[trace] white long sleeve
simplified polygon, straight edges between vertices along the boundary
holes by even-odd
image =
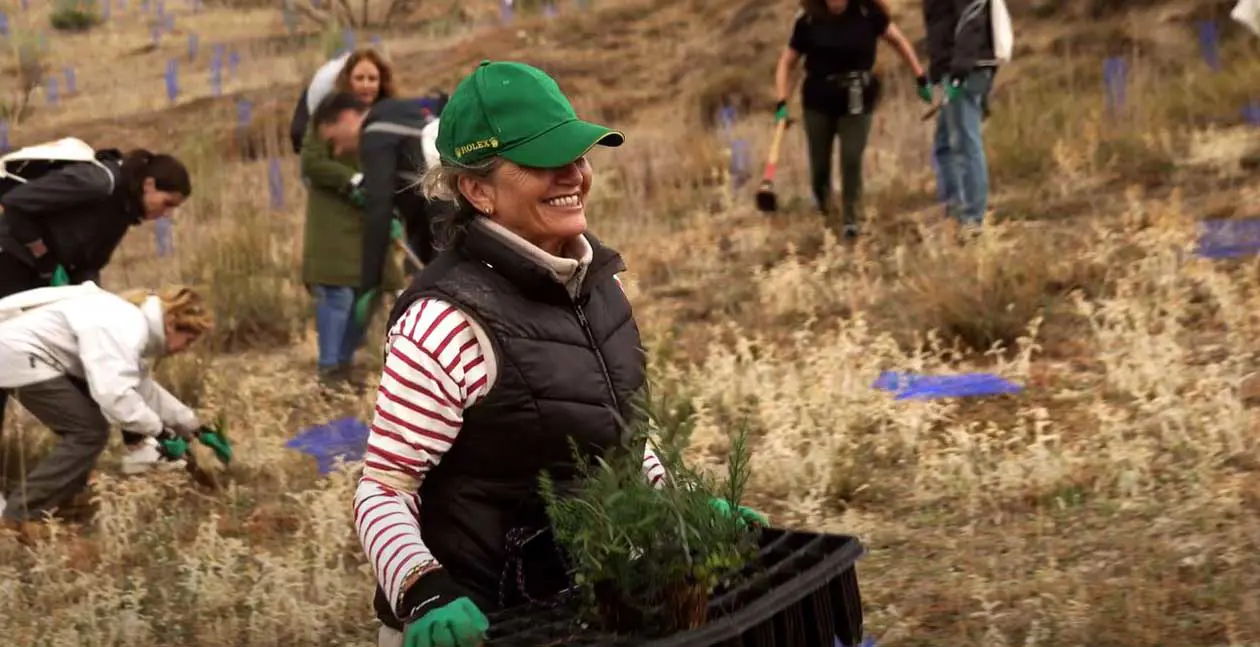
[[[133,309],[117,316],[69,319],[69,323],[77,338],[85,378],[91,395],[107,418],[119,425],[125,430],[149,436],[158,436],[164,427],[162,418],[142,394],[143,383],[147,380],[141,358],[148,339],[148,327],[139,308],[125,304]]]

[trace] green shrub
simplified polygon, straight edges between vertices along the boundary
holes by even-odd
[[[57,0],[50,17],[50,23],[53,28],[60,31],[87,31],[101,22],[97,6],[96,0]]]

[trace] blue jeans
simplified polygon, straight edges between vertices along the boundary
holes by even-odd
[[[321,370],[330,369],[338,366],[351,364],[356,350],[363,340],[365,329],[355,322],[354,314],[355,288],[348,286],[320,285],[311,285],[311,291],[316,303],[316,325],[318,341],[318,365]]]
[[[940,186],[938,192],[946,202],[948,212],[962,223],[980,224],[987,209],[989,187],[987,161],[982,138],[981,129],[984,107],[992,86],[993,69],[979,68],[969,74],[957,99],[949,102],[939,111],[933,151],[939,165],[938,181]]]

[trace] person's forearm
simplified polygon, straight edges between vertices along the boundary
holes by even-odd
[[[775,84],[776,99],[779,101],[787,101],[789,98],[789,86],[791,70],[791,61],[787,55],[780,57],[779,61],[776,67]]]
[[[925,76],[925,71],[920,62],[909,41],[899,29],[894,25],[890,25],[884,37],[894,46],[900,56],[910,68],[915,77],[918,78]]]

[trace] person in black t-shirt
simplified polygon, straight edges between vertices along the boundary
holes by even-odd
[[[907,39],[892,21],[883,0],[803,0],[788,44],[781,55],[776,71],[776,121],[786,119],[790,72],[803,56],[805,73],[801,93],[811,172],[812,189],[826,225],[834,231],[838,229],[831,203],[831,157],[836,137],[840,138],[844,237],[851,240],[858,235],[858,207],[862,192],[862,162],[872,122],[871,115],[880,95],[880,83],[872,72],[880,38],[895,47],[916,76],[919,97],[930,104],[932,91],[919,61]]]

